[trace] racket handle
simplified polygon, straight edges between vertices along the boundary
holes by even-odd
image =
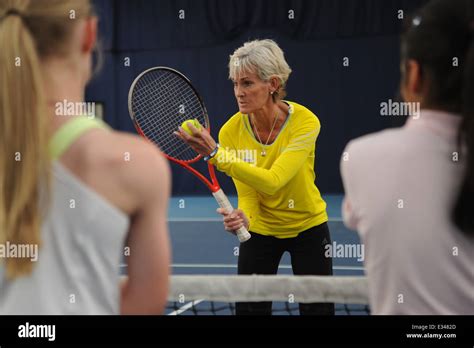
[[[223,208],[229,212],[232,212],[234,209],[231,204],[229,200],[222,190],[222,189],[217,190],[219,191],[213,192],[213,195],[221,208]],[[240,242],[242,243],[246,241],[251,238],[250,234],[244,226],[243,226],[237,230],[236,233]]]

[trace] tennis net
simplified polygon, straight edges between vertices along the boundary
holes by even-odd
[[[235,302],[256,302],[273,301],[272,315],[299,315],[299,308],[298,303],[335,303],[335,315],[367,315],[371,313],[368,303],[367,279],[362,276],[316,276],[252,275],[248,276],[240,275],[174,275],[171,279],[171,287],[168,300],[167,315],[235,315]]]

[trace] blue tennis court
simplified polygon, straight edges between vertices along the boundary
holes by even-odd
[[[237,270],[238,242],[237,238],[224,230],[221,217],[216,213],[217,203],[212,197],[173,197],[170,202],[169,217],[169,223],[173,254],[173,274],[236,274]],[[346,245],[359,246],[360,242],[357,233],[346,228],[342,221],[340,211],[342,196],[338,195],[323,196],[328,205],[327,210],[330,218],[329,225],[333,244],[342,246]],[[333,257],[334,275],[363,275],[363,263],[355,254],[355,257]],[[279,274],[292,274],[289,255],[284,254],[280,265]],[[230,197],[232,204],[237,207],[237,197]]]

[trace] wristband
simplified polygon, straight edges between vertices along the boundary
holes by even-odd
[[[208,156],[204,157],[204,161],[208,161],[216,155],[220,146],[217,142],[216,147]]]

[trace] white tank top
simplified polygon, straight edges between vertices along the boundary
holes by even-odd
[[[123,254],[125,240],[129,226],[129,217],[123,213],[82,182],[57,161],[52,166],[53,176],[50,208],[42,226],[41,234],[42,244],[39,248],[33,270],[30,276],[19,277],[12,281],[6,281],[4,263],[0,264],[0,315],[31,315],[96,314],[120,314],[120,288],[119,269]],[[88,129],[98,127],[93,125],[83,128],[83,132],[75,132],[74,140]],[[34,260],[34,252],[32,247],[30,254]]]

